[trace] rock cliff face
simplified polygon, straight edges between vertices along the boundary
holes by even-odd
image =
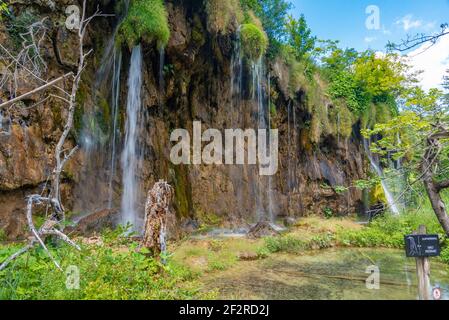
[[[361,205],[361,192],[353,189],[343,194],[336,193],[332,187],[350,185],[352,181],[365,177],[365,166],[356,124],[350,138],[323,134],[317,143],[312,141],[308,124],[313,116],[306,109],[307,90],[299,90],[292,100],[285,87],[286,69],[281,63],[265,63],[265,79],[261,86],[274,107],[269,106],[271,127],[279,129],[279,171],[271,179],[258,177],[253,166],[221,165],[173,165],[170,161],[170,134],[174,128],[185,128],[192,134],[192,120],[202,121],[203,129],[253,128],[257,117],[258,107],[251,94],[252,75],[249,63],[244,63],[241,98],[236,106],[233,90],[232,60],[235,49],[237,24],[227,35],[207,31],[207,18],[202,1],[166,1],[171,32],[169,44],[165,49],[163,69],[159,52],[152,44],[143,44],[144,61],[142,98],[144,123],[138,135],[142,146],[138,174],[142,196],[158,179],[167,179],[175,188],[176,225],[181,226],[192,220],[221,221],[223,225],[233,226],[255,220],[260,211],[271,211],[278,216],[298,216],[329,213],[344,215],[359,212]],[[90,28],[86,45],[95,50],[78,96],[79,106],[76,126],[70,140],[81,145],[82,149],[69,165],[64,176],[64,201],[66,208],[75,214],[99,211],[108,207],[119,208],[121,193],[120,152],[122,148],[126,115],[126,84],[131,54],[127,48],[122,49],[118,122],[119,134],[113,149],[112,138],[113,112],[110,101],[111,74],[103,76],[101,66],[110,63],[107,52],[117,18],[99,18]],[[3,112],[0,139],[0,227],[12,240],[23,235],[25,229],[24,198],[32,192],[39,192],[46,181],[53,163],[52,154],[56,139],[61,132],[65,110],[57,100],[50,99],[41,102],[45,95],[39,94],[25,101],[21,107]],[[51,79],[67,71],[74,59],[74,35],[64,27],[66,1],[12,1],[12,10],[17,17],[28,11],[37,17],[50,16],[48,35],[43,46],[47,67],[42,77]],[[5,23],[1,23],[0,38],[2,43],[12,43],[13,39]],[[113,1],[97,1],[104,12],[113,12]],[[4,86],[0,94],[3,101],[14,94]],[[26,90],[37,82],[24,79],[20,90]],[[334,106],[323,97],[322,101],[329,110]],[[160,78],[160,70],[164,71],[163,83]],[[92,134],[85,136],[87,126]],[[112,167],[111,159],[116,159]],[[95,141],[86,141],[93,137]]]

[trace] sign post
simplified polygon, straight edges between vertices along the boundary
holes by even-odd
[[[416,260],[418,283],[418,292],[420,300],[431,300],[430,277],[430,268],[429,257],[435,257],[440,255],[440,247],[438,235],[427,235],[426,227],[422,225],[417,229],[419,230],[412,235],[405,236],[406,253],[407,257],[414,257]]]

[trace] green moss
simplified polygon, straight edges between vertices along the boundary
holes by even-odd
[[[362,128],[373,128],[375,124],[380,123],[385,123],[390,120],[392,115],[391,110],[388,104],[382,103],[377,104],[371,104],[360,116]]]
[[[191,202],[191,198],[192,198],[190,185],[188,179],[188,170],[186,166],[182,165],[173,166],[174,175],[173,180],[175,195],[174,203],[175,209],[178,215],[182,217],[190,217],[192,209]]]
[[[201,22],[201,18],[197,15],[195,15],[193,21],[194,19],[194,25],[192,31],[192,38],[195,44],[199,47],[203,46],[206,42],[205,31]]]
[[[109,128],[109,124],[111,123],[111,112],[110,107],[108,102],[105,98],[101,98],[99,101],[98,105],[98,109],[96,113],[96,119],[99,126],[103,133],[104,133],[108,132]]]
[[[264,31],[259,27],[255,24],[252,23],[242,24],[241,31],[241,39],[243,51],[247,58],[254,61],[259,59],[265,54],[268,47],[268,38]]]
[[[149,43],[156,42],[159,47],[164,47],[168,43],[170,36],[170,31],[168,23],[168,15],[163,0],[132,0],[127,16],[121,24],[119,28],[117,39],[118,45],[127,44],[130,49],[142,41]]]

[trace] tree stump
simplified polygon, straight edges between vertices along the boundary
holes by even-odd
[[[172,201],[174,190],[166,181],[161,180],[154,185],[154,187],[149,191],[145,207],[145,212],[144,235],[142,241],[142,245],[149,250],[154,257],[159,257],[161,253],[166,250],[166,234],[167,218],[170,212],[170,202]]]

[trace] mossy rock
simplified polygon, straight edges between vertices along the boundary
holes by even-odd
[[[262,29],[256,25],[252,23],[248,23],[241,26],[241,39],[243,51],[245,56],[250,60],[255,61],[262,57],[266,52],[269,44],[268,37]]]
[[[143,41],[147,43],[157,42],[156,43],[158,47],[165,47],[169,41],[170,35],[170,31],[168,23],[168,15],[163,0],[132,0],[127,15],[121,24],[118,31],[117,41],[118,45],[128,44],[126,45],[131,48]]]

